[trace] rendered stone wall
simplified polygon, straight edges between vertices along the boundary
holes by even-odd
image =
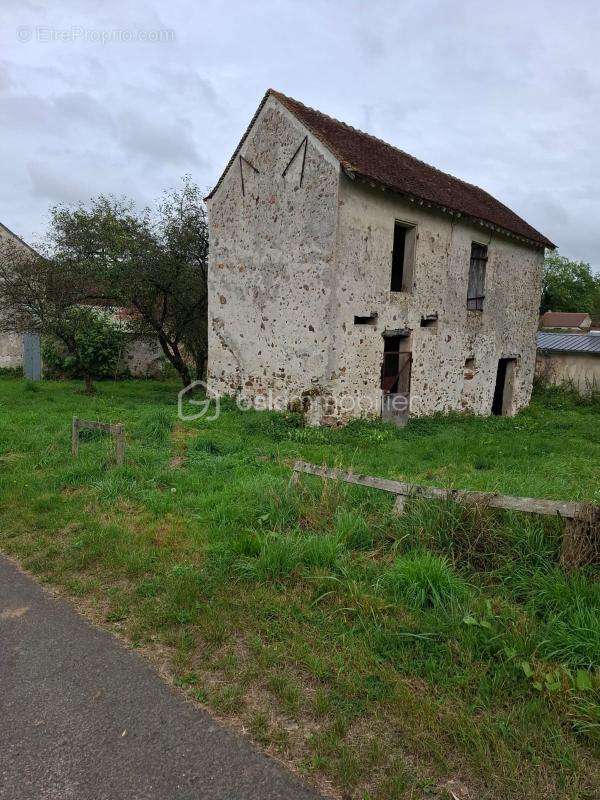
[[[600,355],[595,355],[583,353],[545,353],[538,351],[536,365],[536,375],[550,384],[559,385],[566,383],[573,385],[583,395],[600,391]]]
[[[384,330],[410,329],[412,350],[411,413],[417,415],[454,410],[490,414],[499,357],[517,357],[511,414],[529,401],[534,370],[543,253],[486,229],[415,204],[395,195],[348,178],[328,151],[309,135],[302,181],[302,146],[289,167],[288,163],[307,135],[306,129],[273,98],[268,99],[240,152],[259,172],[237,158],[209,203],[210,235],[209,289],[209,387],[223,394],[307,393],[369,399],[367,405],[379,396]],[[417,226],[415,265],[412,292],[389,292],[394,223],[398,220]],[[489,245],[484,312],[466,311],[467,284],[472,240]],[[343,417],[363,415],[359,402],[349,403],[337,415]],[[374,325],[354,325],[354,316],[378,315]],[[437,325],[421,328],[421,317],[438,314]],[[240,168],[245,179],[242,195]]]
[[[337,288],[335,362],[330,376],[338,391],[376,392],[379,387],[383,348],[382,332],[393,329],[410,329],[412,342],[411,413],[416,415],[455,410],[487,415],[491,409],[499,357],[517,357],[511,413],[526,405],[530,397],[534,367],[543,253],[485,229],[414,204],[381,189],[368,187],[342,176],[340,187],[340,215],[338,233],[337,269],[341,277]],[[389,292],[394,224],[396,220],[417,226],[412,292]],[[472,241],[488,245],[484,311],[467,311],[467,285]],[[354,326],[354,315],[378,313],[376,326]],[[422,317],[438,314],[437,326],[421,327]],[[465,368],[466,359],[474,359],[474,368]]]
[[[13,368],[22,367],[23,361],[23,345],[22,336],[18,334],[0,334],[0,368]]]
[[[294,393],[325,383],[330,336],[326,319],[337,274],[334,265],[336,239],[338,164],[316,141],[308,139],[304,158],[305,129],[271,97],[264,106],[241,153],[257,170],[258,174],[245,162],[235,161],[209,204],[210,225],[209,300],[209,387],[222,393],[265,394],[269,389]],[[243,194],[239,169],[243,169],[244,187]]]

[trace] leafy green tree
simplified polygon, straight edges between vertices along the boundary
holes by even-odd
[[[125,344],[125,332],[123,327],[112,321],[106,313],[89,307],[77,305],[70,308],[66,313],[65,327],[70,331],[68,348],[63,341],[53,336],[47,337],[44,343],[43,354],[44,367],[46,373],[73,378],[84,378],[86,393],[94,392],[92,380],[116,375]]]
[[[83,378],[87,393],[94,392],[93,379],[104,376],[115,368],[123,342],[123,335],[114,324],[90,307],[80,305],[89,293],[88,276],[51,253],[41,254],[9,238],[0,242],[0,332],[37,332],[53,345],[56,360],[60,357],[65,374]],[[49,350],[47,355],[52,358]]]
[[[593,274],[590,265],[584,262],[572,261],[556,252],[545,258],[542,290],[541,311],[586,312],[596,318],[600,316],[600,276]]]
[[[167,194],[154,210],[148,208],[138,211],[132,201],[100,196],[74,208],[60,206],[52,209],[51,248],[69,268],[86,277],[90,297],[101,298],[131,311],[130,326],[139,335],[152,334],[157,338],[166,357],[179,374],[184,386],[203,376],[207,357],[207,278],[208,234],[206,212],[198,187],[186,178],[182,187]]]

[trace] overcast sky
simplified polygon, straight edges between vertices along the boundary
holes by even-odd
[[[266,89],[270,86],[379,137],[448,172],[487,189],[559,245],[562,254],[600,266],[600,2],[590,0],[571,3],[530,0],[479,1],[413,0],[327,0],[258,0],[254,2],[202,0],[0,0],[0,32],[0,221],[31,242],[45,229],[48,208],[55,203],[84,200],[100,192],[129,195],[146,205],[189,173],[204,189],[214,184]]]

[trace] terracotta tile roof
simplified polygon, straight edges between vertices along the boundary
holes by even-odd
[[[483,221],[547,247],[555,247],[548,239],[504,205],[480,188],[456,178],[425,163],[381,140],[330,117],[274,90],[270,92],[304,124],[342,163],[345,168],[396,191],[431,203],[436,206],[460,212],[474,219]]]
[[[590,320],[590,314],[583,312],[554,312],[548,311],[543,314],[541,320],[542,326],[546,328],[559,328],[580,327],[586,320]]]
[[[425,163],[381,140],[330,117],[270,88],[266,94],[248,128],[219,181],[209,196],[211,197],[238,153],[249,131],[268,97],[273,96],[303,123],[332,153],[341,163],[345,170],[372,181],[407,196],[416,198],[439,208],[463,214],[479,222],[499,228],[528,240],[539,246],[554,248],[553,243],[504,205],[480,188],[460,180]]]

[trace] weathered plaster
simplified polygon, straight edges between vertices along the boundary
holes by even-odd
[[[536,363],[536,375],[546,382],[556,385],[568,383],[572,385],[583,395],[589,394],[594,391],[600,391],[600,355],[581,352],[557,353],[538,351]]]
[[[512,414],[528,402],[532,385],[542,260],[541,252],[473,225],[432,211],[385,191],[341,177],[337,259],[340,280],[337,307],[337,356],[337,391],[378,391],[383,350],[382,333],[388,329],[408,329],[412,331],[411,413],[416,415],[461,410],[484,415],[490,412],[499,357],[518,356],[514,378]],[[393,228],[396,220],[416,225],[417,230],[412,292],[393,293],[389,291]],[[488,245],[484,312],[467,311],[466,302],[470,252],[472,240]],[[377,326],[371,327],[353,325],[354,314],[378,313]],[[422,317],[438,314],[437,326],[421,327]],[[467,358],[475,358],[475,369],[465,369]]]
[[[21,335],[16,333],[0,333],[0,368],[14,368],[21,367],[23,362],[23,340]],[[7,240],[14,242],[18,246],[26,247],[28,246],[24,243],[7,228],[0,223],[0,242]],[[3,310],[0,307],[0,316]]]
[[[21,367],[23,362],[23,341],[21,335],[12,333],[4,333],[0,335],[0,368],[12,368]]]
[[[515,357],[512,402],[506,412],[514,413],[529,401],[533,375],[543,252],[457,217],[433,211],[394,194],[346,177],[337,161],[273,98],[269,98],[241,150],[243,157],[259,171],[242,161],[245,196],[242,195],[239,158],[233,162],[210,202],[209,311],[209,386],[220,393],[265,394],[267,390],[378,397],[385,330],[410,328],[412,348],[411,413],[417,415],[458,410],[490,414],[499,357]],[[412,291],[399,293],[389,292],[394,222],[398,220],[417,226]],[[484,312],[467,311],[466,302],[471,241],[489,245]],[[308,143],[301,186],[302,147],[284,176],[283,171],[306,135]],[[354,325],[354,316],[378,315],[374,325]],[[431,315],[439,317],[435,325],[421,328],[421,318]],[[358,405],[345,416],[359,415]]]
[[[301,148],[283,178],[282,174],[306,135],[304,128],[272,98],[265,105],[242,149],[242,156],[259,171],[257,175],[249,165],[236,159],[210,203],[209,306],[209,386],[225,394],[240,391],[251,396],[271,389],[298,392],[326,381],[327,354],[330,344],[326,313],[336,276],[335,255],[339,166],[321,146],[309,136],[301,185],[303,153]],[[244,196],[241,189],[240,168],[244,176]]]

